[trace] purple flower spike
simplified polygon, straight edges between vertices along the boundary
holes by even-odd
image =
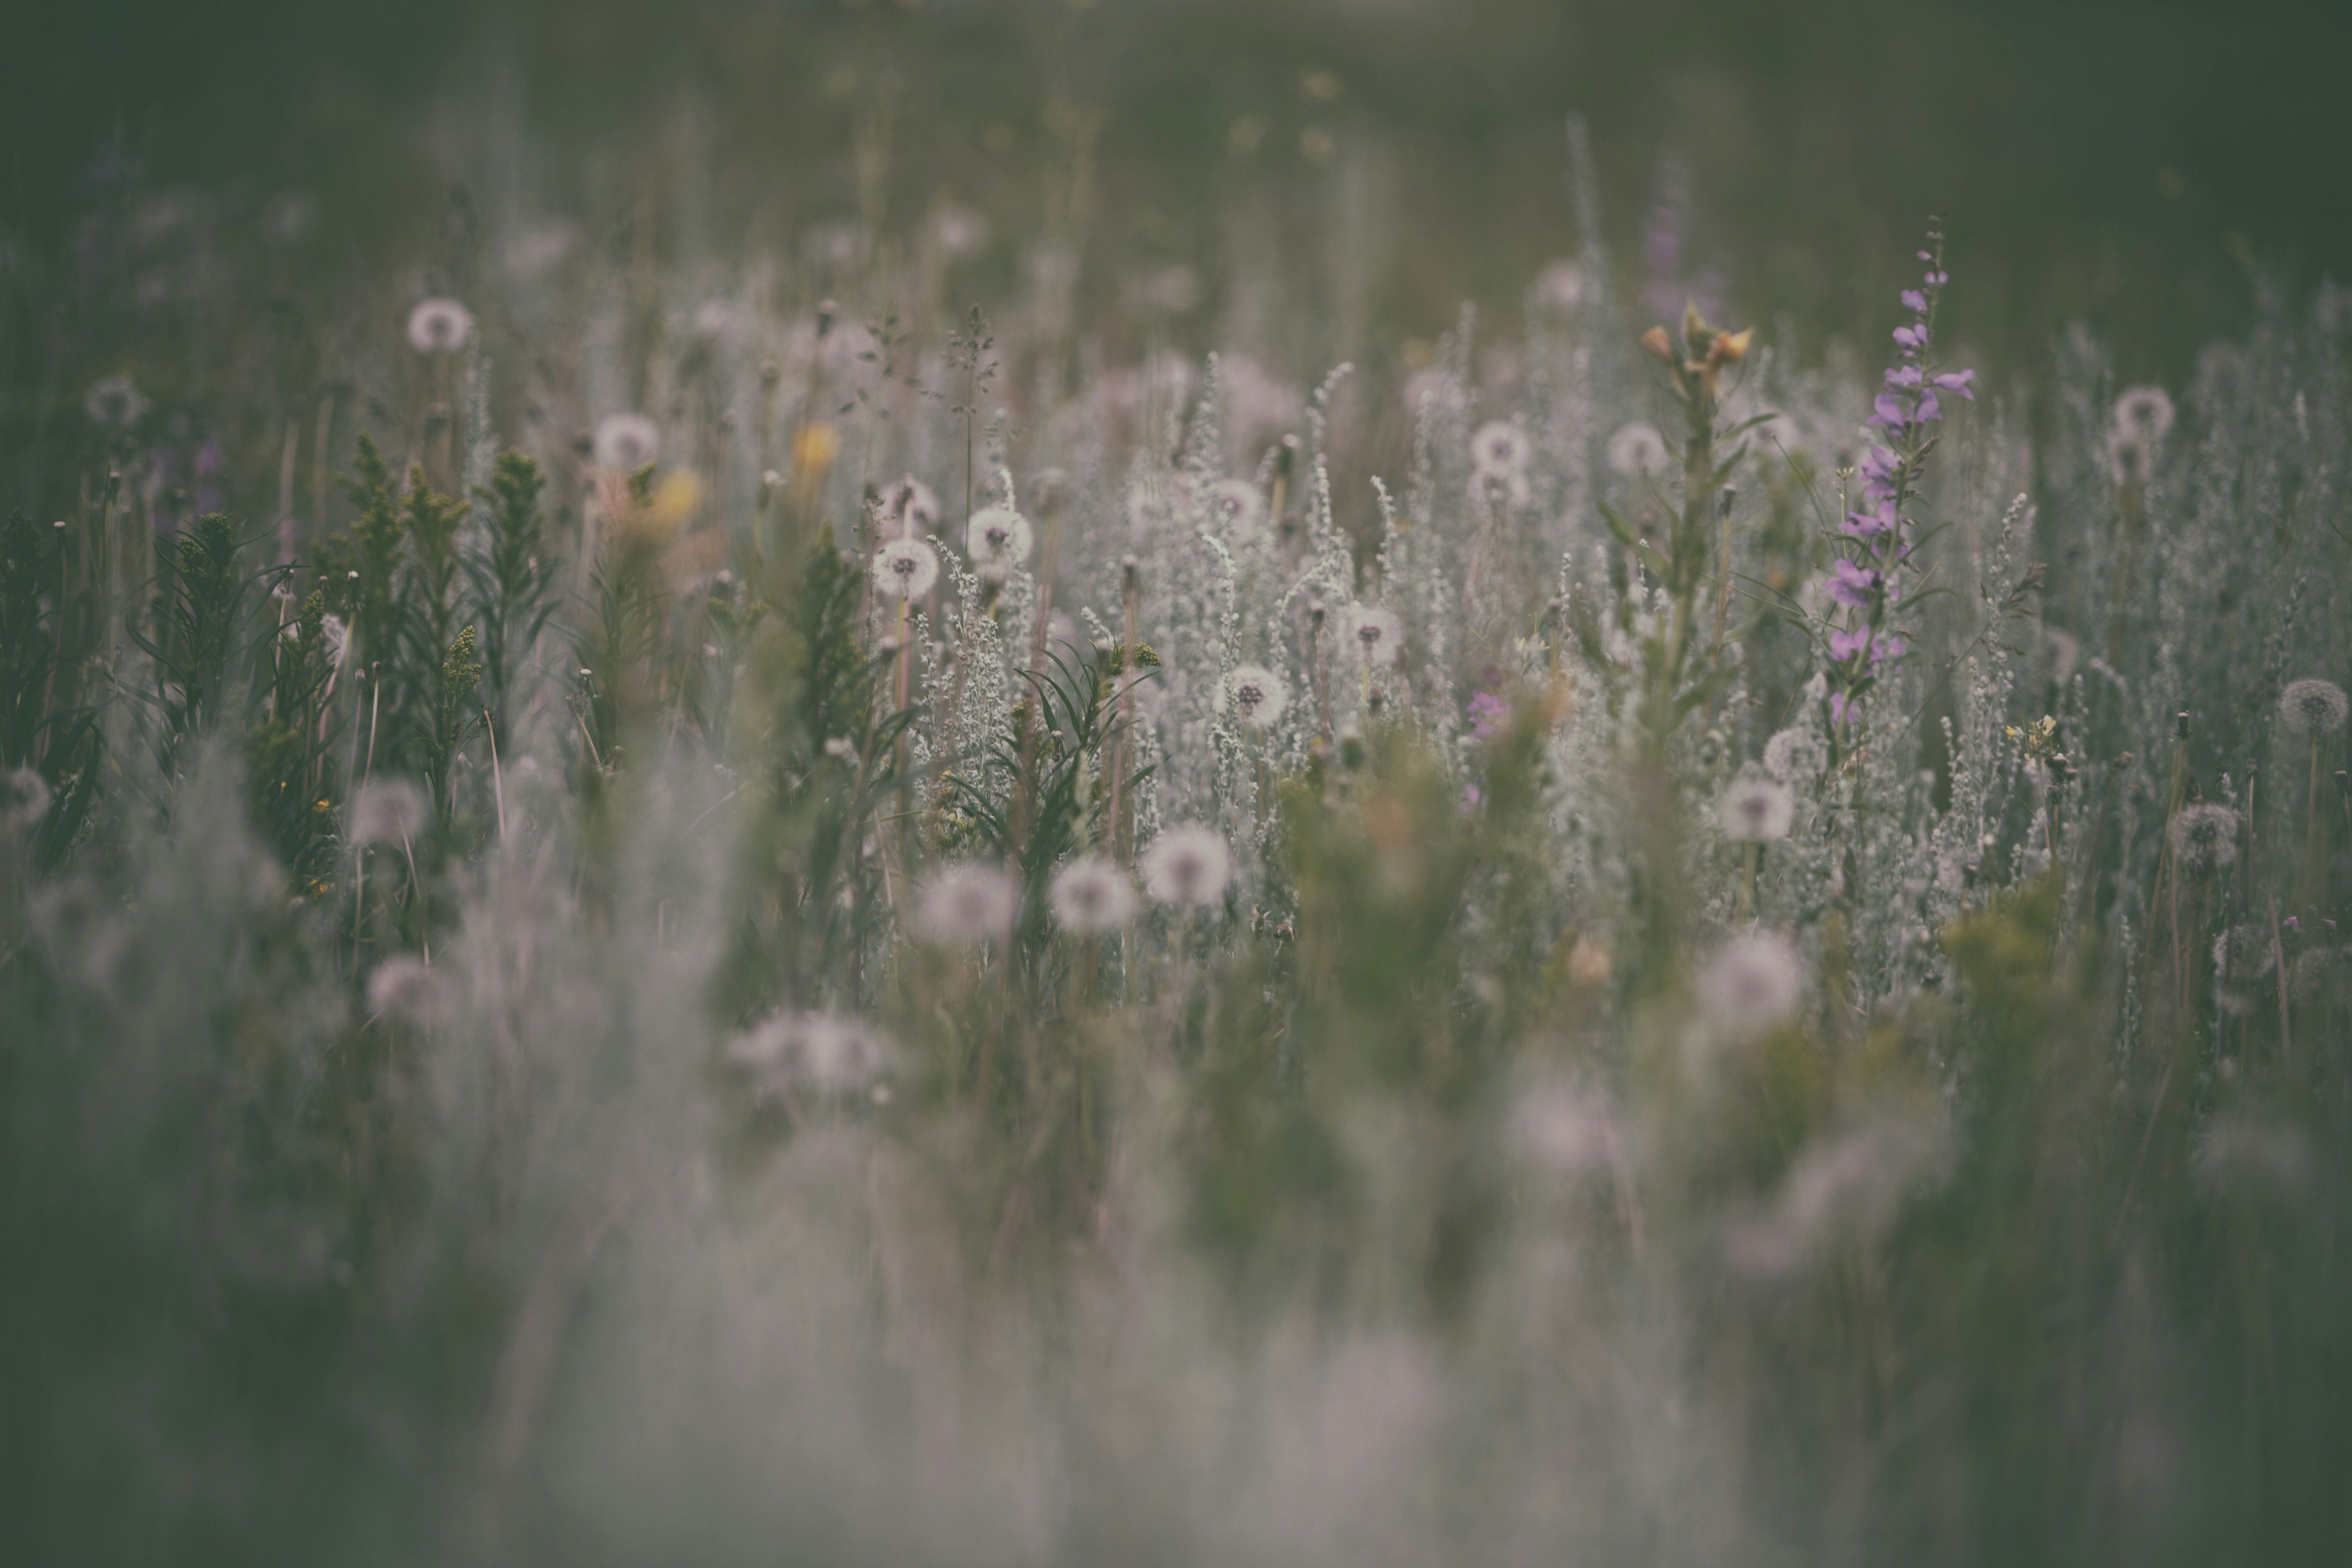
[[[1922,374],[1917,366],[1906,364],[1891,368],[1885,373],[1885,382],[1890,390],[1906,390],[1917,388],[1922,383]]]
[[[1940,405],[1936,394],[1932,389],[1921,393],[1916,416],[1916,422],[1925,423],[1938,420],[1940,416]]]
[[[1924,314],[1927,308],[1924,293],[1916,289],[1901,291],[1900,300],[1907,308],[1916,312]]]
[[[1970,401],[1975,400],[1971,385],[1975,372],[1971,368],[1936,376],[1931,383],[1935,387],[1957,394]]]
[[[1851,561],[1840,559],[1832,563],[1832,578],[1829,592],[1838,603],[1857,607],[1866,606],[1870,603],[1872,595],[1883,579],[1881,573],[1858,566]]]
[[[1916,352],[1927,344],[1928,335],[1924,328],[1906,326],[1895,329],[1892,335],[1896,342],[1906,351]]]
[[[1865,423],[1899,431],[1912,423],[1911,412],[1903,402],[1891,394],[1882,393],[1874,400],[1874,416]]]
[[[1842,531],[1851,536],[1864,538],[1873,537],[1892,531],[1897,526],[1892,500],[1883,500],[1874,510],[1868,512],[1850,511]]]

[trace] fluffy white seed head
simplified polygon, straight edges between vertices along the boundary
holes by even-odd
[[[1394,612],[1383,607],[1359,604],[1350,606],[1342,624],[1343,649],[1351,662],[1383,668],[1394,665],[1401,650],[1402,637],[1401,623]]]
[[[940,519],[940,505],[934,491],[909,473],[885,486],[879,493],[877,514],[880,538],[886,542],[905,539],[924,539],[935,530]]]
[[[1766,743],[1762,760],[1767,773],[1785,783],[1811,782],[1818,777],[1827,763],[1827,748],[1821,737],[1810,729],[1791,729],[1777,731]]]
[[[470,311],[458,301],[443,297],[424,300],[413,308],[406,321],[406,334],[411,346],[420,353],[434,354],[452,353],[462,348],[474,332],[476,323]]]
[[[1737,780],[1727,792],[1720,806],[1725,831],[1733,838],[1751,842],[1768,842],[1784,839],[1790,831],[1793,812],[1793,798],[1787,785],[1770,777],[1749,775]]]
[[[1017,566],[1027,560],[1034,543],[1034,533],[1028,521],[1010,508],[992,507],[974,511],[968,525],[967,552],[972,562],[982,565]]]
[[[927,940],[942,944],[973,943],[1003,938],[1011,930],[1018,910],[1019,890],[1013,878],[998,866],[976,861],[962,861],[945,866],[925,884],[920,902],[920,928]]]
[[[1664,439],[1654,427],[1644,422],[1636,421],[1622,426],[1609,438],[1606,449],[1607,461],[1612,469],[1628,477],[1662,472],[1669,462],[1669,452]]]
[[[1225,841],[1213,828],[1194,822],[1164,830],[1143,853],[1139,861],[1147,895],[1156,903],[1184,906],[1206,906],[1221,901],[1231,875],[1231,853]]]
[[[660,432],[650,418],[636,413],[615,413],[600,421],[595,432],[593,446],[595,462],[605,468],[632,473],[656,460],[660,447]]]
[[[1699,976],[1697,991],[1701,1015],[1720,1035],[1738,1041],[1762,1037],[1794,1009],[1804,985],[1801,960],[1788,939],[1775,932],[1757,932],[1733,939],[1716,953]]]
[[[1474,468],[1486,472],[1512,473],[1524,472],[1532,455],[1532,445],[1525,431],[1516,425],[1503,421],[1491,421],[1482,426],[1471,437],[1471,456]]]
[[[118,374],[105,377],[91,385],[85,396],[84,406],[89,417],[96,423],[117,430],[127,429],[136,424],[150,404],[129,375]]]
[[[2171,398],[2159,387],[2146,385],[2126,389],[2118,397],[2113,410],[2113,430],[2118,435],[2150,447],[2162,440],[2174,424],[2175,413]]]
[[[1117,931],[1133,915],[1138,898],[1131,881],[1118,867],[1104,858],[1089,856],[1072,859],[1056,873],[1050,889],[1049,902],[1055,920],[1064,927],[1081,933],[1093,934]]]
[[[1246,664],[1235,667],[1226,677],[1223,689],[1225,700],[1236,720],[1245,726],[1262,729],[1275,722],[1286,707],[1290,695],[1283,679],[1263,665]]]
[[[2328,680],[2315,678],[2296,680],[2284,687],[2280,702],[2281,723],[2288,734],[2295,736],[2326,736],[2344,727],[2347,715],[2347,698],[2343,689]]]
[[[1212,519],[1228,539],[1237,542],[1252,539],[1263,532],[1266,519],[1266,504],[1255,485],[1241,479],[1223,479],[1209,486],[1205,500]]]
[[[347,836],[353,844],[364,845],[379,843],[411,844],[422,832],[426,819],[426,802],[416,785],[404,778],[388,777],[363,782],[352,795],[347,820]]]
[[[822,1093],[836,1093],[863,1086],[879,1074],[887,1064],[888,1048],[881,1037],[856,1021],[820,1012],[778,1013],[760,1021],[727,1047],[729,1061],[751,1072],[761,1098],[778,1098],[805,1087]]]
[[[887,597],[902,601],[919,598],[929,593],[938,577],[940,565],[937,552],[928,542],[918,539],[899,539],[885,545],[873,556],[871,569],[877,591]]]
[[[2223,870],[2233,865],[2237,858],[2238,814],[2230,808],[2214,803],[2191,805],[2175,816],[2169,826],[2171,850],[2183,871],[2193,875]]]

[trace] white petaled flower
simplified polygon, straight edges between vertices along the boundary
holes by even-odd
[[[1471,437],[1470,449],[1474,468],[1481,470],[1507,473],[1524,471],[1532,456],[1532,445],[1525,432],[1516,425],[1503,421],[1492,421],[1481,426]]]
[[[461,998],[457,985],[446,973],[436,971],[419,960],[403,955],[385,960],[371,973],[366,990],[372,1016],[395,1015],[420,1027],[429,1029],[446,1027],[458,1017]]]
[[[1737,938],[1720,949],[1699,977],[1697,990],[1701,1013],[1715,1028],[1734,1038],[1752,1038],[1764,1034],[1793,1010],[1802,992],[1802,963],[1789,939],[1773,932],[1758,932]]]
[[[1226,677],[1223,689],[1225,699],[1236,719],[1245,726],[1261,729],[1273,724],[1286,709],[1290,695],[1284,681],[1272,671],[1260,665],[1245,664],[1235,667]]]
[[[2183,869],[2191,873],[2220,871],[2234,864],[2237,857],[2238,814],[2227,806],[2207,803],[2187,806],[2173,818],[2169,826],[2171,850]]]
[[[879,1075],[889,1054],[882,1038],[858,1022],[819,1012],[778,1013],[760,1021],[727,1047],[728,1060],[754,1073],[761,1098],[776,1098],[803,1086],[831,1094],[860,1087]]]
[[[1208,826],[1191,822],[1163,831],[1142,854],[1139,863],[1148,897],[1160,904],[1204,906],[1221,901],[1231,875],[1231,853],[1223,837]]]
[[[1215,481],[1207,489],[1206,504],[1213,518],[1229,537],[1237,541],[1254,538],[1263,531],[1266,517],[1266,505],[1256,486],[1244,479],[1228,478]]]
[[[1009,508],[989,506],[973,513],[967,527],[967,552],[975,563],[1012,567],[1024,563],[1030,554],[1034,542],[1033,529],[1026,520]]]
[[[2152,447],[2163,439],[2174,424],[2175,413],[2171,399],[2159,386],[2140,386],[2127,389],[2118,395],[2113,410],[2113,427],[2116,434]]]
[[[1401,623],[1394,612],[1383,607],[1359,604],[1349,606],[1342,625],[1346,656],[1354,662],[1379,667],[1393,666],[1399,656],[1402,638]]]
[[[1765,747],[1762,760],[1765,770],[1774,778],[1786,782],[1815,779],[1827,763],[1827,747],[1822,739],[1810,729],[1785,729],[1771,735]]]
[[[1726,831],[1734,838],[1752,842],[1770,842],[1787,837],[1793,815],[1793,799],[1787,786],[1774,778],[1751,775],[1737,780],[1727,792],[1720,809]]]
[[[937,580],[940,567],[938,553],[927,542],[915,539],[901,539],[884,545],[872,559],[872,574],[880,593],[901,601],[919,598],[928,594]]]
[[[660,430],[650,418],[636,413],[617,413],[602,419],[595,431],[593,445],[595,462],[604,468],[631,474],[656,461],[660,450]]]
[[[878,496],[877,521],[882,540],[923,539],[935,530],[940,514],[937,495],[927,486],[908,473],[885,486]]]
[[[470,311],[458,301],[445,298],[433,298],[420,301],[410,311],[406,324],[406,335],[413,348],[423,354],[450,354],[462,348],[474,332],[476,323]]]
[[[997,866],[976,861],[962,861],[945,866],[924,885],[919,918],[923,935],[936,943],[971,943],[1004,937],[1011,931],[1018,910],[1019,889],[1012,876]]]
[[[1050,889],[1049,902],[1055,921],[1072,931],[1091,934],[1118,931],[1132,916],[1137,901],[1134,887],[1125,873],[1107,858],[1090,856],[1072,859],[1056,873]]]
[[[349,810],[347,836],[353,844],[409,843],[424,830],[426,808],[425,797],[416,785],[403,777],[364,782],[353,794]]]
[[[116,429],[126,429],[136,424],[150,405],[131,378],[124,374],[105,377],[91,385],[85,396],[84,410],[94,422]]]
[[[21,767],[0,773],[0,827],[29,827],[46,815],[50,804],[50,793],[45,780],[31,767]]]
[[[1665,468],[1669,461],[1669,450],[1664,438],[1654,427],[1646,423],[1635,421],[1620,427],[1608,440],[1605,458],[1612,469],[1625,476],[1659,473]]]
[[[2281,721],[2289,734],[2320,736],[2335,733],[2346,724],[2347,714],[2347,697],[2342,689],[2326,679],[2314,678],[2295,680],[2284,687],[2280,702]]]

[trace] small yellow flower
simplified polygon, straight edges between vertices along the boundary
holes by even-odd
[[[830,424],[819,421],[803,426],[794,436],[792,453],[795,476],[812,484],[830,468],[840,449],[840,437]]]

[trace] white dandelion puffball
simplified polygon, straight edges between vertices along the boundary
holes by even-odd
[[[2272,932],[2266,928],[2240,923],[2216,937],[2213,948],[2213,963],[2219,974],[2225,979],[2245,981],[2269,974],[2276,960]]]
[[[1700,1010],[1708,1023],[1731,1038],[1754,1038],[1766,1033],[1795,1008],[1804,985],[1801,961],[1789,939],[1773,932],[1758,932],[1734,939],[1718,951],[1699,977],[1697,989]]]
[[[2151,447],[2162,440],[2174,424],[2175,413],[2171,399],[2160,387],[2140,386],[2127,389],[2118,396],[2113,410],[2113,428],[2116,435]]]
[[[364,781],[352,795],[349,810],[347,837],[353,844],[409,843],[419,836],[425,823],[426,807],[424,795],[416,785],[404,778]]]
[[[1206,502],[1211,517],[1228,537],[1238,542],[1255,537],[1263,531],[1266,519],[1266,503],[1255,484],[1240,479],[1224,479],[1214,482],[1208,488]]]
[[[2342,689],[2324,679],[2301,679],[2287,685],[2281,695],[2280,710],[2282,722],[2288,734],[2319,736],[2332,734],[2343,727],[2347,718],[2347,697]]]
[[[932,237],[943,254],[951,258],[960,258],[974,254],[986,246],[990,234],[990,224],[985,215],[975,209],[950,204],[934,212],[931,223]]]
[[[1605,458],[1612,470],[1628,477],[1662,472],[1667,467],[1670,454],[1664,439],[1654,427],[1646,423],[1635,421],[1620,427],[1608,440]]]
[[[1548,306],[1563,312],[1575,310],[1583,301],[1587,291],[1582,272],[1574,261],[1563,259],[1555,261],[1545,268],[1536,279],[1534,289],[1537,298]]]
[[[1400,654],[1402,637],[1401,622],[1394,612],[1383,607],[1358,604],[1349,607],[1343,625],[1343,643],[1346,655],[1351,661],[1375,667],[1392,667]]]
[[[320,627],[321,649],[330,667],[337,670],[341,669],[349,647],[349,630],[347,623],[340,616],[330,613],[322,616]]]
[[[1808,729],[1785,729],[1771,736],[1765,746],[1762,761],[1767,773],[1784,783],[1817,778],[1827,763],[1827,748],[1822,738]]]
[[[1139,859],[1146,893],[1154,902],[1169,905],[1207,906],[1221,901],[1231,876],[1231,853],[1223,837],[1206,825],[1191,822],[1161,832]]]
[[[940,564],[938,553],[928,542],[916,539],[901,539],[883,546],[872,559],[872,574],[878,591],[887,596],[905,601],[922,597],[929,593],[938,578]]]
[[[941,944],[971,943],[1004,937],[1011,931],[1019,907],[1019,889],[1013,878],[997,865],[964,860],[945,866],[926,883],[920,900],[919,925],[927,940]]]
[[[420,1028],[437,1029],[455,1022],[460,1012],[460,995],[457,984],[445,972],[436,971],[418,960],[405,955],[390,958],[376,967],[367,984],[368,1005],[373,1016],[396,1015]]]
[[[940,505],[935,492],[909,473],[885,486],[878,496],[877,518],[882,540],[924,539],[936,529],[940,517]]]
[[[661,446],[658,427],[646,416],[632,413],[617,413],[602,419],[595,431],[593,444],[595,462],[605,468],[633,473],[656,461]]]
[[[1225,700],[1235,718],[1245,726],[1262,729],[1275,722],[1286,707],[1289,696],[1286,683],[1275,673],[1262,666],[1246,664],[1235,667],[1227,676],[1223,689]]]
[[[1788,786],[1775,779],[1752,775],[1737,780],[1727,792],[1720,809],[1726,832],[1733,838],[1749,842],[1769,842],[1786,838],[1790,828],[1794,803]]]
[[[1028,521],[1010,508],[989,506],[973,513],[967,527],[967,552],[975,564],[1015,566],[1026,562],[1034,544],[1034,532]]]
[[[1503,421],[1491,421],[1480,427],[1471,437],[1470,447],[1474,468],[1485,471],[1507,473],[1524,471],[1532,457],[1532,444],[1525,432],[1516,425]]]
[[[2224,869],[2234,864],[2237,855],[2238,816],[2231,807],[2207,803],[2187,806],[2173,818],[2169,827],[2172,852],[2184,871],[2193,874]]]
[[[29,766],[0,773],[0,827],[31,826],[47,813],[51,798],[47,785],[40,774]]]
[[[85,396],[84,406],[89,417],[98,424],[115,429],[127,429],[137,423],[150,405],[131,378],[124,374],[104,377],[91,385]]]
[[[856,1021],[817,1012],[777,1013],[761,1021],[728,1046],[728,1060],[754,1073],[761,1098],[775,1098],[803,1086],[830,1094],[860,1087],[881,1073],[888,1053],[882,1038]]]
[[[1510,511],[1521,510],[1533,503],[1533,485],[1524,468],[1473,468],[1469,488],[1472,500],[1475,502]]]
[[[1050,889],[1049,902],[1055,922],[1073,931],[1092,935],[1117,930],[1131,919],[1137,901],[1134,887],[1125,873],[1107,858],[1090,856],[1075,858],[1057,871]]]
[[[470,311],[457,301],[445,298],[430,298],[414,306],[406,321],[406,335],[413,348],[423,354],[451,354],[463,347],[475,331],[475,321]]]

